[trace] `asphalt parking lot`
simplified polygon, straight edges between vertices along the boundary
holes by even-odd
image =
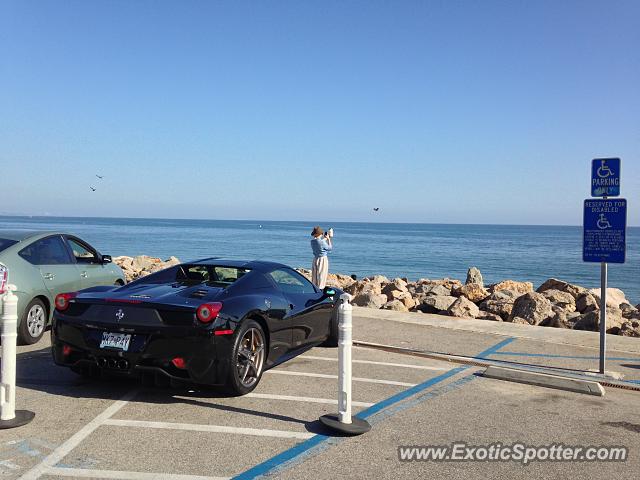
[[[211,390],[143,388],[138,382],[115,379],[87,380],[52,364],[46,339],[34,347],[19,347],[17,407],[37,412],[33,423],[17,429],[0,431],[0,477],[5,478],[64,478],[199,479],[272,477],[277,478],[414,478],[428,476],[459,478],[512,478],[516,476],[551,478],[611,476],[636,479],[640,466],[637,447],[640,440],[640,392],[609,388],[603,398],[479,377],[480,367],[363,348],[353,348],[353,412],[372,423],[373,431],[356,438],[333,437],[318,421],[320,415],[337,412],[337,349],[316,348],[265,373],[259,387],[249,396],[230,398]],[[513,462],[399,462],[399,445],[444,445],[460,440],[475,445],[521,441],[535,446],[559,442],[569,445],[625,445],[631,450],[625,463],[536,463],[526,466]],[[559,361],[553,357],[513,356],[541,352],[535,342],[495,335],[485,335],[406,325],[393,329],[386,322],[355,319],[356,338],[435,349],[454,348],[478,358]],[[593,352],[543,345],[552,356],[554,347],[570,357],[593,356]],[[625,354],[627,370],[640,373],[640,356]],[[592,361],[574,357],[569,362]]]

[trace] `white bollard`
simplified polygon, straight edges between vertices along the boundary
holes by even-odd
[[[367,421],[352,416],[351,411],[352,397],[352,316],[351,295],[344,293],[340,297],[340,303],[338,307],[338,332],[339,336],[338,345],[338,385],[338,415],[324,415],[319,419],[324,425],[345,434],[356,435],[369,431],[371,427]]]
[[[1,325],[2,359],[1,363],[0,404],[0,428],[4,429],[17,427],[28,423],[36,416],[33,412],[21,410],[17,411],[15,409],[17,332],[17,311],[18,297],[12,293],[17,288],[13,285],[7,285],[5,294],[2,298],[3,303]]]
[[[347,424],[351,424],[351,394],[352,372],[352,307],[350,303],[350,295],[345,293],[340,298],[340,304],[338,308],[338,325],[339,339],[338,343],[339,391],[338,401],[339,405],[339,422]]]

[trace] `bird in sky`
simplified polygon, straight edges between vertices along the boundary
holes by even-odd
[[[97,175],[96,173],[96,177],[100,179],[103,179],[103,176]]]
[[[379,211],[379,207],[375,207],[374,209],[373,207],[373,211],[378,212]]]
[[[95,192],[96,190],[96,188],[95,188],[91,186],[90,185],[90,189]]]

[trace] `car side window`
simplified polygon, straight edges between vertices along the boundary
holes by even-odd
[[[20,250],[19,255],[28,262],[34,265],[53,265],[72,264],[66,245],[60,236],[52,236],[37,241]]]
[[[314,286],[305,278],[301,275],[297,274],[297,272],[280,269],[272,271],[268,274],[272,279],[284,293],[305,294],[311,294],[316,293]]]
[[[72,238],[67,237],[67,241],[78,264],[79,263],[99,263],[96,252],[87,245],[80,242]]]

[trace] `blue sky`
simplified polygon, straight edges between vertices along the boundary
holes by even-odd
[[[601,155],[622,157],[622,195],[629,199],[629,224],[640,225],[640,3],[636,1],[335,1],[310,2],[6,1],[0,3],[0,116],[1,214],[247,219],[278,219],[533,224],[581,224],[582,200],[589,195],[590,160]]]

